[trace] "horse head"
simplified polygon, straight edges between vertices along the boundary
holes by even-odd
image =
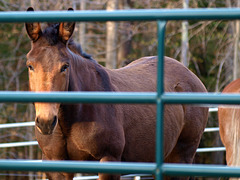
[[[30,91],[39,92],[66,91],[68,90],[69,82],[70,67],[71,65],[69,57],[70,52],[67,46],[68,42],[72,35],[74,30],[75,22],[64,22],[52,25],[48,27],[43,31],[41,29],[40,23],[36,22],[32,23],[25,23],[27,33],[32,42],[31,45],[31,49],[27,55],[27,60],[26,64],[28,68],[29,74],[29,85]],[[59,103],[44,103],[36,102],[34,104],[36,112],[36,119],[35,117],[36,128],[39,132],[45,135],[49,135],[52,134],[58,122],[58,116],[60,105]],[[26,11],[35,11],[31,7]]]

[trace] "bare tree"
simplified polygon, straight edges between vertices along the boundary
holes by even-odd
[[[121,22],[120,21],[118,30],[119,42],[120,44],[118,50],[117,58],[118,62],[117,63],[117,67],[121,67],[125,65],[127,65],[126,64],[128,60],[126,58],[130,51],[131,47],[131,32],[129,32],[129,28],[131,24],[128,22]],[[119,9],[130,9],[130,7],[127,0],[123,0],[119,2]]]
[[[240,28],[240,21],[238,20],[236,20],[235,27],[235,33],[234,48],[234,53],[233,68],[233,80],[236,80],[239,76],[239,52],[238,54],[239,48],[239,38],[240,32],[239,34]],[[240,5],[240,1],[238,0],[237,1],[237,6],[239,9]]]
[[[189,64],[188,55],[188,48],[189,50],[188,45],[188,21],[183,21],[182,24],[182,43],[181,47],[182,45],[181,52],[181,61],[187,68]],[[183,0],[183,8],[186,9],[188,8],[189,4],[189,0]]]
[[[86,31],[86,23],[82,22],[81,22],[79,26],[79,41],[82,47],[83,51],[85,51],[86,47],[85,43],[86,39],[85,37]],[[86,0],[81,0],[80,5],[80,10],[85,10],[86,8]]]
[[[109,68],[116,68],[117,66],[117,53],[116,49],[117,43],[117,24],[116,22],[112,22],[108,21],[106,24],[106,67]],[[107,5],[107,10],[110,11],[117,9],[118,0],[108,0]]]

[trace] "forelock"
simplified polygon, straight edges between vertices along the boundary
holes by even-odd
[[[50,45],[54,45],[58,43],[59,41],[59,24],[53,24],[49,26],[43,31],[43,37],[45,37],[45,38]]]

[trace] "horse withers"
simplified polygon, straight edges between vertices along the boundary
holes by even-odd
[[[225,106],[219,106],[218,111],[219,126],[220,136],[223,143],[226,148],[226,157],[227,165],[230,166],[240,166],[240,155],[239,157],[240,151],[240,147],[239,149],[240,143],[240,135],[239,131],[240,127],[240,106],[238,105],[229,105]],[[233,81],[225,87],[222,93],[232,93],[239,94],[240,92],[240,79],[236,79],[238,80]]]
[[[138,105],[134,104],[76,104],[44,103],[34,102],[36,114],[35,123],[35,134],[42,152],[44,160],[91,160],[103,162],[110,161],[151,162],[155,162],[155,142],[156,106],[151,104]],[[88,55],[82,51],[80,45],[74,42],[71,38],[74,29],[75,23],[71,22],[64,22],[51,25],[42,31],[39,23],[26,23],[26,30],[32,42],[30,51],[27,55],[27,66],[29,70],[29,85],[30,91],[39,92],[66,91],[100,91],[123,92],[152,92],[156,91],[157,57],[146,57],[136,60],[125,67],[118,69],[107,69],[99,64]],[[164,161],[170,163],[192,163],[194,157],[207,121],[208,113],[208,108],[180,104],[178,105],[165,105],[164,116]],[[207,92],[201,81],[189,70],[176,60],[166,57],[165,60],[165,77],[164,79],[165,91],[170,92]],[[74,174],[66,173],[47,173],[49,179],[72,179]],[[120,175],[103,174],[99,173],[99,180],[116,180],[120,179]],[[30,7],[28,11],[34,11]]]

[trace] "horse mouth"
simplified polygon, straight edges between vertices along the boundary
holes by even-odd
[[[50,129],[48,130],[43,130],[37,126],[36,127],[36,128],[40,134],[45,135],[51,135],[53,132],[54,131]]]
[[[57,123],[57,121],[58,121],[56,116],[55,115],[53,122],[52,120],[51,124],[47,124],[43,125],[43,123],[39,123],[37,119],[36,121],[36,125],[35,126],[38,132],[43,135],[51,135],[54,131],[56,127]]]
[[[37,126],[36,125],[36,129],[42,134],[43,134],[42,130]]]

